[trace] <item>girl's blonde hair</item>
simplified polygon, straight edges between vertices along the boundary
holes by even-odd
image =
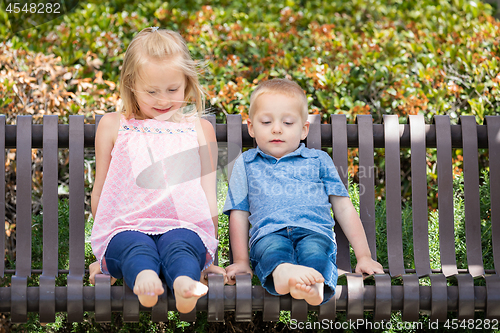
[[[184,74],[186,79],[186,84],[184,94],[185,102],[189,101],[194,102],[195,109],[189,112],[181,109],[168,120],[175,121],[180,119],[180,118],[197,114],[200,116],[204,113],[205,96],[205,92],[198,79],[199,71],[199,66],[191,57],[185,41],[179,33],[170,30],[153,28],[145,28],[135,36],[128,46],[124,58],[121,72],[120,85],[120,93],[123,103],[122,112],[127,119],[133,118],[140,119],[146,118],[139,108],[134,90],[137,80],[140,79],[140,72],[141,66],[147,61],[151,59],[156,60],[176,60]]]

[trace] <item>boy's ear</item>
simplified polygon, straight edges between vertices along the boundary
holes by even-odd
[[[309,121],[306,121],[303,126],[302,128],[301,139],[302,140],[304,140],[307,136],[309,131],[309,127],[310,125]]]
[[[254,136],[253,125],[252,120],[249,118],[247,118],[247,123],[249,135],[253,138],[256,136]]]

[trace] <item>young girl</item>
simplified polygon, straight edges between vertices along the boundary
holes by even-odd
[[[185,313],[193,310],[199,298],[207,293],[208,287],[200,282],[200,274],[214,273],[225,274],[225,270],[212,264],[217,251],[217,229],[216,182],[217,148],[214,130],[209,122],[201,118],[204,93],[198,81],[197,68],[182,37],[176,32],[155,28],[146,28],[134,37],[127,49],[121,71],[120,92],[123,102],[123,112],[106,114],[100,121],[95,139],[96,169],[95,182],[91,199],[92,213],[95,218],[91,241],[92,248],[98,261],[90,266],[90,279],[93,284],[95,274],[102,272],[116,278],[122,278],[138,297],[141,304],[147,307],[154,306],[163,290],[160,275],[174,292],[178,311]]]

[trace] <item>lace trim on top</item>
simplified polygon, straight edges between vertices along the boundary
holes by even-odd
[[[128,131],[140,133],[164,134],[178,134],[187,133],[191,132],[192,133],[196,132],[195,128],[191,127],[187,128],[179,128],[175,129],[165,128],[161,128],[146,126],[138,126],[132,125],[122,124],[119,129],[119,131]]]

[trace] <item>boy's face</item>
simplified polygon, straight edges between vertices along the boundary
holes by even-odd
[[[248,128],[250,136],[256,139],[257,144],[263,152],[276,158],[280,158],[294,151],[298,148],[300,141],[306,138],[309,130],[309,122],[302,119],[300,103],[296,98],[287,96],[282,94],[268,93],[264,93],[256,99],[257,106],[251,120],[247,119]]]

